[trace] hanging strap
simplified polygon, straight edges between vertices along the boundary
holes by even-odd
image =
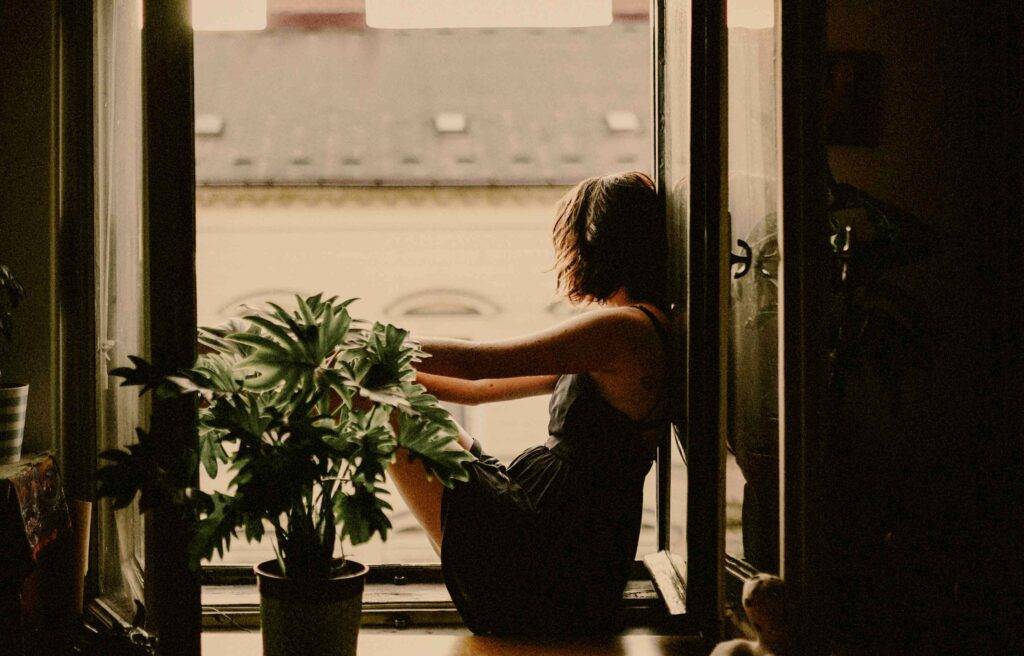
[[[666,367],[664,379],[658,398],[644,418],[636,423],[643,429],[647,429],[656,427],[665,421],[666,417],[660,417],[652,421],[651,416],[661,409],[667,399],[668,383],[670,379],[670,373],[669,369],[670,363],[666,362]],[[654,313],[642,305],[633,305],[642,311],[652,323],[658,335],[662,345],[664,359],[667,360],[672,351],[670,338],[668,332]]]
[[[671,342],[668,333],[655,314],[647,308],[641,305],[632,306],[641,310],[651,321],[662,343],[663,353],[667,358],[671,350]]]

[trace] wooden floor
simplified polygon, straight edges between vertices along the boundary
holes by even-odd
[[[423,632],[363,629],[360,633],[358,645],[358,656],[495,656],[499,655],[536,656],[560,656],[572,654],[591,656],[684,656],[700,654],[699,647],[694,640],[678,637],[638,634],[629,634],[606,640],[566,643],[539,643],[503,638],[483,638],[460,632],[427,633]],[[208,632],[203,635],[203,656],[258,656],[261,652],[261,638],[259,633],[223,632]]]

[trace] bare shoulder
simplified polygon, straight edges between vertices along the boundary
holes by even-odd
[[[620,307],[604,307],[591,310],[583,313],[566,321],[563,325],[574,324],[578,326],[587,325],[600,325],[610,330],[618,330],[633,333],[639,328],[644,328],[650,324],[650,320],[640,311],[633,306],[622,306]]]
[[[591,334],[610,348],[622,347],[617,349],[625,358],[635,359],[639,351],[648,351],[657,347],[661,340],[659,330],[670,330],[668,321],[661,311],[653,308],[645,308],[652,313],[654,319],[636,306],[601,307],[580,315],[562,324],[567,331]]]
[[[647,337],[654,342],[659,341],[658,330],[662,329],[668,331],[670,327],[669,320],[662,311],[652,306],[631,306],[604,308],[600,311],[606,313],[602,319],[618,330],[623,331],[634,344],[638,338],[645,342]]]
[[[588,341],[594,346],[599,346],[603,351],[603,366],[593,372],[627,372],[634,376],[639,369],[645,371],[651,367],[651,361],[660,351],[658,329],[644,312],[633,306],[620,307],[605,307],[589,311],[570,320],[577,322],[574,328],[565,327],[569,330],[580,333],[589,333],[591,337]],[[655,316],[663,327],[665,321],[658,312]]]

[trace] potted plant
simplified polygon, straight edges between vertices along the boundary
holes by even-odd
[[[318,295],[298,300],[294,311],[270,303],[268,311],[255,311],[227,328],[199,330],[204,351],[187,371],[163,372],[139,357],[131,357],[133,366],[112,371],[127,385],[139,385],[160,395],[195,395],[199,401],[198,447],[182,457],[168,460],[157,433],[138,430],[139,444],[101,454],[111,462],[99,470],[100,495],[113,497],[115,507],[124,507],[141,491],[140,509],[167,502],[200,517],[189,551],[193,567],[216,552],[221,555],[241,529],[247,541],[259,540],[270,529],[276,557],[255,567],[260,592],[264,653],[270,656],[289,654],[354,654],[366,566],[334,553],[338,537],[359,545],[378,535],[384,540],[391,525],[386,513],[385,469],[399,447],[422,460],[428,472],[448,486],[467,477],[463,464],[473,457],[456,444],[457,428],[446,411],[414,379],[413,363],[425,356],[404,330],[389,325],[352,320],[347,302]],[[212,478],[226,464],[232,473],[229,493],[207,493],[193,486],[200,463]]]
[[[0,372],[0,464],[17,462],[20,458],[24,429],[29,385],[21,383],[4,383]],[[23,299],[24,291],[22,286],[6,265],[0,265],[0,332],[6,341],[10,342],[12,338],[12,312]]]

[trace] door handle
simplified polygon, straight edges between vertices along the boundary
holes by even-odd
[[[742,255],[735,254],[730,252],[729,258],[730,268],[739,263],[740,269],[733,273],[733,279],[739,279],[748,273],[751,267],[752,259],[752,247],[745,241],[739,238],[736,243],[743,251]]]

